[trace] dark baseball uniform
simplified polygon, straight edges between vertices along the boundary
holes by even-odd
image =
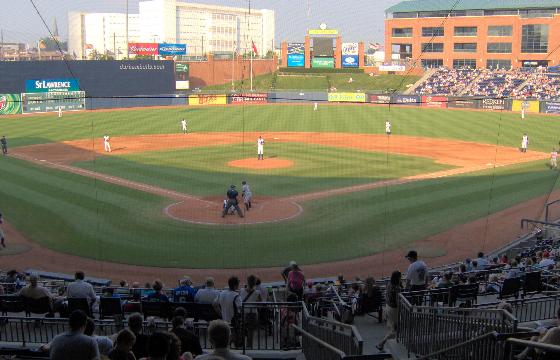
[[[238,201],[237,199],[238,195],[238,191],[233,187],[227,191],[227,204],[223,210],[222,215],[222,217],[225,217],[230,207],[234,207],[240,217],[244,217],[243,213],[238,205]]]

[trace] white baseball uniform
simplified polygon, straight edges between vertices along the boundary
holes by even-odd
[[[60,106],[58,109],[58,117],[61,118],[62,116],[62,109]]]
[[[526,151],[528,147],[528,141],[529,143],[528,137],[527,135],[523,135],[522,139],[521,148],[523,152],[527,152]]]
[[[314,102],[314,111],[317,111],[318,107],[318,103],[316,102]]]
[[[257,150],[258,158],[261,159],[263,158],[264,144],[264,139],[260,137],[259,137],[257,141]]]
[[[386,121],[385,126],[385,130],[386,134],[391,134],[391,123],[388,121]]]
[[[104,135],[103,140],[104,138],[104,148],[105,152],[111,152],[111,149],[109,141],[110,137],[108,135]]]
[[[242,193],[244,201],[244,203],[250,203],[252,199],[252,193],[248,184],[244,184],[242,187]]]
[[[181,122],[182,131],[185,133],[187,132],[187,122],[184,118]]]

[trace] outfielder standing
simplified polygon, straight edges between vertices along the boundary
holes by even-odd
[[[261,135],[258,139],[257,142],[257,146],[258,160],[264,160],[263,154],[264,148],[264,142],[265,142]]]
[[[0,138],[0,143],[2,151],[2,153],[5,157],[8,153],[8,147],[7,140],[5,136],[2,136],[1,140]]]
[[[557,169],[557,158],[558,154],[557,150],[553,148],[550,156],[550,165],[551,169]]]
[[[62,109],[60,105],[58,108],[58,118],[61,118],[62,116]]]
[[[239,216],[239,217],[243,218],[244,216],[241,210],[238,205],[238,193],[236,189],[235,190],[235,185],[231,185],[229,190],[227,192],[227,204],[224,208],[222,214],[222,219],[226,215],[229,209],[229,208],[233,206],[236,210]]]
[[[521,147],[521,152],[527,152],[528,145],[529,141],[527,133],[525,133],[522,138]]]
[[[106,133],[103,137],[104,141],[104,148],[105,152],[111,152],[111,147],[109,142],[110,138]]]
[[[247,212],[252,206],[251,202],[252,198],[252,193],[249,186],[246,181],[242,181],[242,195],[244,202],[246,210]]]
[[[385,131],[387,135],[390,135],[391,133],[391,123],[388,119],[385,123]]]
[[[3,218],[1,212],[0,214],[0,245],[4,248],[6,247],[5,242],[5,237],[2,226],[3,226]]]
[[[317,111],[318,109],[318,103],[316,102],[314,102],[314,111]]]
[[[181,121],[181,127],[184,134],[187,134],[187,121],[183,118]]]

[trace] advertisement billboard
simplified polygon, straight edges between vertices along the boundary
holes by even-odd
[[[391,101],[391,96],[389,95],[370,95],[370,99],[369,97],[371,103],[382,104],[389,104]]]
[[[268,101],[268,94],[266,93],[245,93],[243,94],[236,94],[232,95],[231,99],[231,103],[234,104],[247,103],[251,103],[255,104],[257,103],[261,104],[269,102]]]
[[[21,102],[21,98],[19,94],[0,94],[0,115],[13,114],[20,114],[22,109]]]
[[[515,111],[520,112],[522,108],[524,108],[526,113],[538,113],[540,109],[539,102],[540,101],[533,101],[517,100],[513,100],[512,103],[512,111]]]
[[[448,97],[438,96],[422,96],[421,101],[421,105],[422,107],[441,108],[446,108],[447,98]]]
[[[189,64],[187,63],[182,63],[176,62],[175,65],[175,71],[176,89],[180,90],[184,90],[189,89]]]
[[[359,56],[357,55],[342,55],[342,67],[351,68],[357,68],[359,64]]]
[[[406,67],[402,65],[380,65],[379,67],[379,71],[392,72],[404,72],[406,69]]]
[[[547,101],[545,102],[541,102],[541,112],[545,113],[549,113],[560,114],[560,102]]]
[[[288,55],[293,54],[304,54],[305,52],[305,44],[303,43],[289,43],[287,47],[287,53]]]
[[[168,44],[162,43],[164,44],[158,44],[158,51],[159,55],[165,56],[186,55],[187,53],[187,45],[185,44]]]
[[[470,98],[464,97],[466,98],[458,97],[449,97],[448,100],[447,107],[450,108],[458,108],[471,109],[480,108],[480,103],[482,102],[478,99],[474,98]]]
[[[505,99],[501,99],[485,98],[486,99],[482,99],[481,106],[482,109],[489,110],[507,110],[507,104]]]
[[[412,95],[393,95],[391,100],[393,100],[391,102],[398,105],[407,105],[418,106],[420,103],[420,96]]]
[[[304,67],[305,65],[305,55],[303,54],[289,54],[287,57],[287,66],[290,67]]]
[[[50,92],[28,93],[23,93],[21,98],[22,106],[22,112],[25,113],[52,112],[58,111],[59,108],[64,111],[79,110],[85,110],[85,92],[81,91],[70,91],[66,92]]]
[[[189,105],[227,105],[227,95],[223,94],[217,95],[200,94],[198,95],[189,95]]]
[[[338,35],[338,30],[334,29],[310,29],[308,32],[309,35]]]
[[[312,60],[312,67],[315,68],[334,68],[334,58],[331,57],[327,58],[320,58],[314,57]]]
[[[350,93],[343,92],[339,93],[329,93],[328,96],[328,102],[366,102],[366,94],[364,93]]]
[[[342,43],[342,55],[358,55],[359,53],[358,47],[358,43],[356,42],[352,42],[354,43]]]
[[[129,43],[128,48],[130,54],[139,55],[157,55],[158,53],[158,43]]]
[[[62,79],[28,80],[25,81],[25,92],[29,93],[42,92],[53,92],[76,91],[80,91],[79,83],[77,79],[67,78],[60,78]]]

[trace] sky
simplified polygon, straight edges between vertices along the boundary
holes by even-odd
[[[323,22],[330,28],[338,29],[345,42],[351,42],[358,41],[383,43],[384,25],[384,10],[402,0],[370,0],[360,1],[338,0],[251,0],[251,7],[259,9],[272,9],[276,11],[276,44],[282,41],[295,42],[303,41],[307,28],[318,28],[319,24]],[[42,37],[48,36],[48,31],[33,6],[31,0],[0,0],[0,28],[3,32],[5,42],[18,42],[33,43]],[[100,12],[126,12],[126,0],[32,0],[51,30],[55,17],[58,23],[59,33],[64,41],[67,37],[67,15],[69,11]],[[247,7],[249,0],[190,0],[185,2],[212,4],[239,7]],[[130,12],[138,12],[138,0],[129,0]]]

